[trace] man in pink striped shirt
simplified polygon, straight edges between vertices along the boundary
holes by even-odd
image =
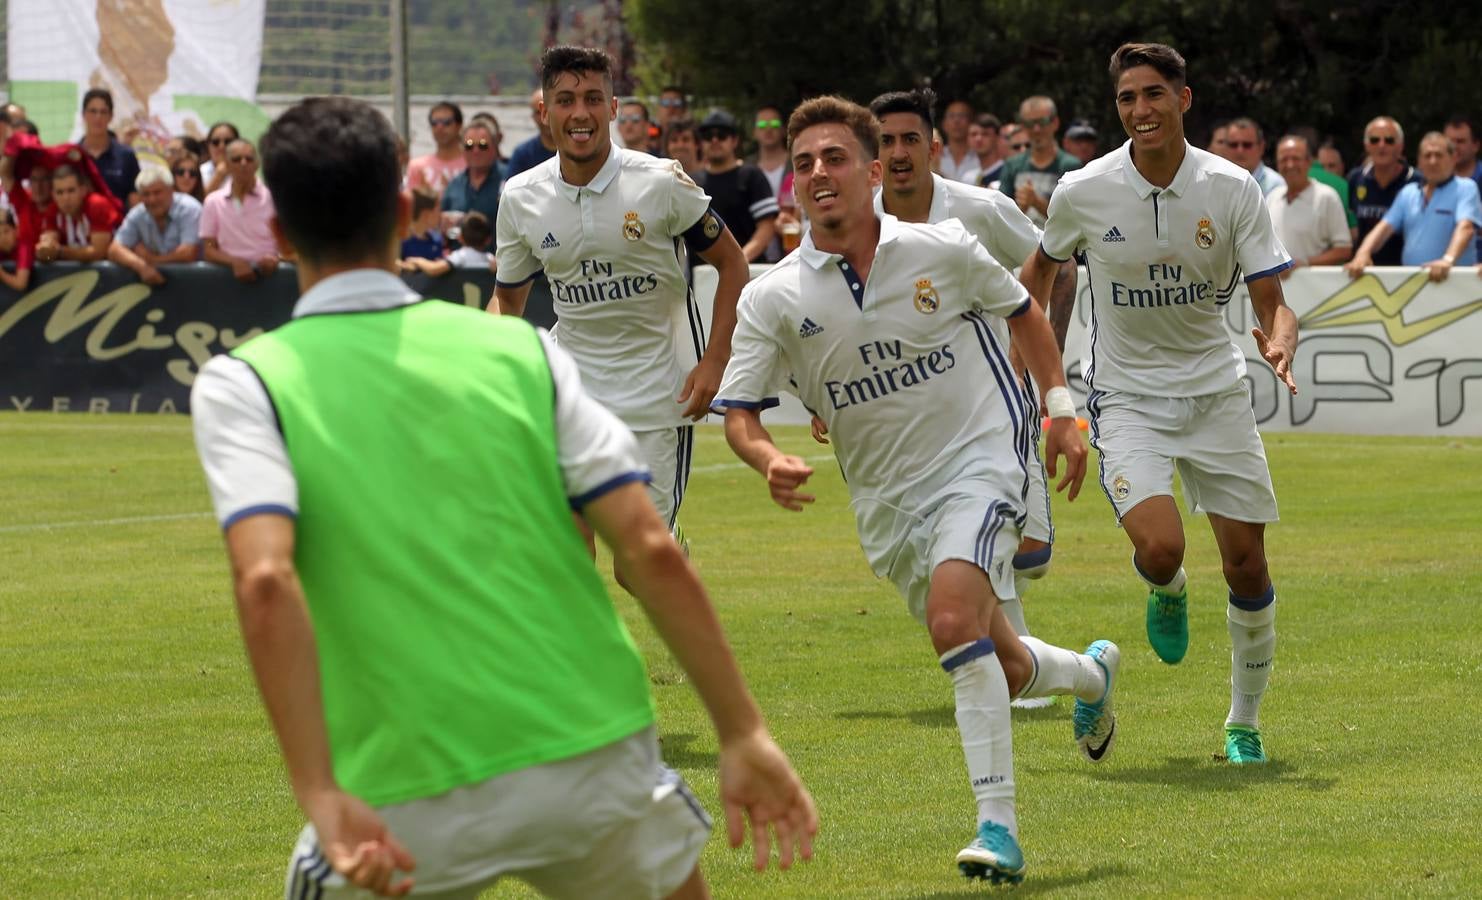
[[[278,248],[268,225],[276,213],[269,189],[257,178],[258,162],[255,148],[247,140],[237,140],[228,145],[226,162],[231,178],[230,188],[211,193],[205,200],[200,227],[204,256],[207,261],[230,267],[235,277],[244,283],[272,275],[279,262]]]

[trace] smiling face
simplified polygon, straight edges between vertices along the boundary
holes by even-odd
[[[1143,65],[1130,68],[1123,72],[1117,82],[1116,102],[1119,116],[1125,132],[1132,139],[1134,153],[1141,151],[1154,153],[1169,151],[1181,145],[1184,139],[1183,116],[1191,105],[1191,90],[1186,86],[1176,87],[1152,66]]]
[[[543,117],[559,154],[566,159],[579,164],[605,158],[611,144],[609,125],[617,116],[617,103],[611,92],[611,85],[601,72],[565,72],[557,75],[556,79],[543,93]]]
[[[1296,138],[1284,138],[1278,145],[1276,151],[1276,168],[1283,177],[1290,192],[1298,192],[1307,185],[1308,173],[1311,163],[1311,156],[1306,142]]]
[[[870,158],[851,129],[843,123],[829,122],[808,127],[797,134],[792,147],[792,162],[794,174],[794,192],[813,226],[824,233],[846,231],[851,224],[873,218],[873,188],[881,183],[881,163],[876,159]]]
[[[891,194],[909,196],[920,190],[930,190],[933,159],[940,150],[920,115],[910,112],[892,112],[880,117],[881,131],[879,159],[884,171],[884,189]]]

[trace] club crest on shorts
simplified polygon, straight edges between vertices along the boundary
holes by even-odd
[[[1131,485],[1127,478],[1121,475],[1118,475],[1114,478],[1112,486],[1114,498],[1119,501],[1126,500],[1130,494]]]
[[[1201,249],[1209,249],[1214,245],[1216,237],[1211,221],[1208,217],[1199,219],[1196,231],[1195,238],[1196,245]]]
[[[915,282],[915,294],[913,300],[916,309],[923,314],[932,314],[939,308],[940,302],[938,293],[932,286],[930,278],[923,278]]]
[[[625,220],[622,227],[623,236],[628,240],[635,242],[640,240],[644,237],[646,229],[637,212],[630,210],[625,215]]]

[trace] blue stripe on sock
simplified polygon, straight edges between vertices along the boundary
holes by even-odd
[[[1243,598],[1236,596],[1232,591],[1229,595],[1229,603],[1238,608],[1245,611],[1257,611],[1265,608],[1273,603],[1275,598],[1273,584],[1258,598]]]
[[[943,670],[949,673],[971,661],[994,653],[996,649],[994,642],[989,637],[983,637],[966,646],[956,654],[941,663]]]

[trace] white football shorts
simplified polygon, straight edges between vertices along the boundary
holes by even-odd
[[[1243,383],[1222,393],[1186,398],[1153,397],[1117,392],[1091,392],[1086,404],[1091,416],[1091,443],[1101,454],[1099,479],[1119,519],[1148,497],[1173,494],[1173,472],[1176,467],[1192,514],[1213,514],[1241,522],[1264,523],[1278,520],[1277,506],[1264,449],[1254,418],[1247,386]]]
[[[652,479],[648,486],[650,496],[662,519],[670,530],[674,529],[689,477],[694,441],[694,428],[691,424],[672,428],[634,432],[640,457],[649,467]]]
[[[1013,559],[1020,540],[1015,506],[998,498],[952,493],[922,513],[901,539],[887,575],[900,592],[910,613],[923,624],[932,573],[946,560],[966,560],[986,572],[996,598],[1007,599],[1015,597]]]

